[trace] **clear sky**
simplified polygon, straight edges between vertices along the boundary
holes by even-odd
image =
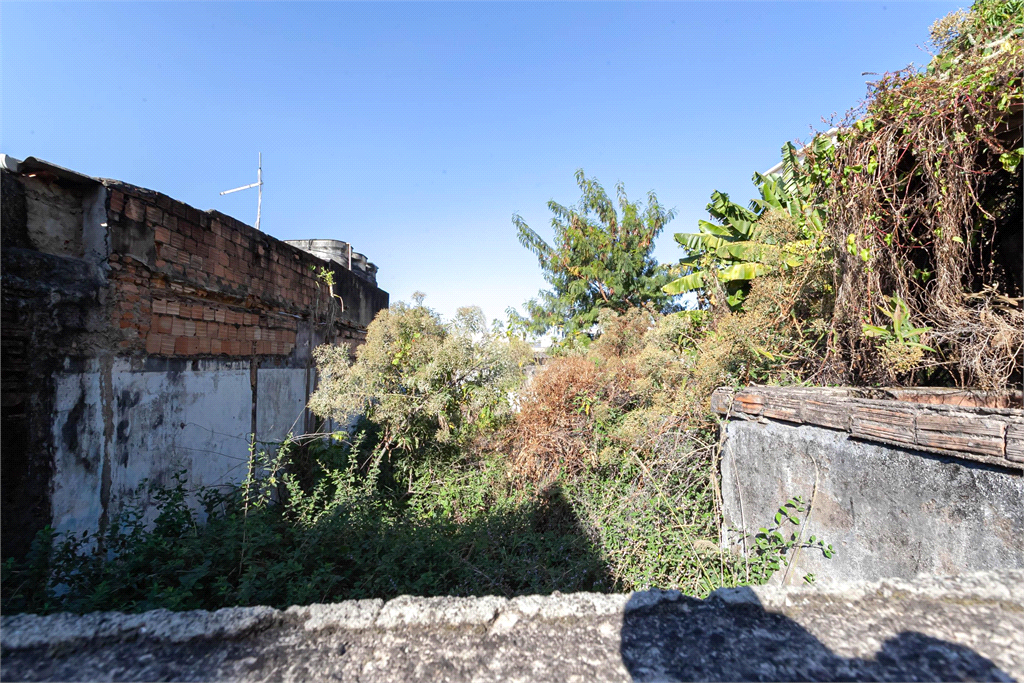
[[[461,305],[478,304],[492,318],[532,297],[544,284],[534,257],[519,245],[510,218],[515,211],[543,235],[550,236],[548,199],[574,204],[580,197],[572,175],[579,167],[611,189],[621,180],[633,199],[652,191],[678,214],[656,246],[659,259],[672,262],[681,255],[670,235],[694,228],[715,188],[745,202],[752,196],[751,173],[775,165],[781,144],[827,126],[822,120],[859,104],[873,75],[929,60],[924,48],[931,22],[968,2],[887,2],[816,3],[476,4],[324,3],[3,3],[0,9],[1,151],[18,158],[33,156],[91,175],[114,178],[157,190],[202,209],[217,209],[253,224],[255,217],[255,190],[220,197],[218,192],[255,181],[257,153],[264,159],[263,229],[278,239],[343,238],[379,266],[379,284],[396,300],[408,300],[415,289],[427,293],[426,303],[449,316]]]

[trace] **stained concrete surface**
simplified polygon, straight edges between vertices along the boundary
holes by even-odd
[[[505,598],[397,598],[388,602],[369,600],[275,610],[261,607],[175,614],[163,610],[134,615],[113,613],[4,616],[0,625],[0,665],[5,680],[178,680],[525,681],[798,680],[1024,680],[1024,572],[988,572],[969,575],[853,583],[832,587],[724,589],[701,601],[668,590],[619,595],[578,594]]]
[[[783,534],[800,533],[803,541],[813,536],[834,546],[836,552],[829,560],[821,552],[807,547],[798,554],[786,581],[798,584],[806,574],[813,574],[820,585],[852,580],[871,580],[887,577],[912,577],[923,572],[947,575],[977,571],[1024,569],[1024,477],[1020,472],[974,462],[858,440],[845,433],[815,426],[799,426],[771,420],[732,420],[726,423],[722,457],[722,495],[726,546],[742,551],[739,529],[745,529],[749,539],[762,527],[771,527],[778,507],[794,495],[813,505],[808,513],[799,513],[800,526],[784,523]],[[774,580],[780,581],[785,572],[778,572]]]
[[[248,469],[253,403],[249,361],[210,359],[190,361],[174,359],[145,365],[117,357],[104,366],[102,359],[87,360],[82,368],[66,363],[66,368],[55,376],[55,404],[52,430],[54,472],[51,496],[53,528],[62,534],[97,530],[101,516],[113,516],[127,504],[148,504],[147,482],[170,486],[176,473],[187,470],[190,487],[217,486],[243,481]],[[289,432],[303,433],[301,418],[306,402],[306,368],[297,367],[262,367],[258,370],[257,433],[260,442],[282,442]]]

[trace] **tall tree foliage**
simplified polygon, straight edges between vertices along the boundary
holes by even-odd
[[[616,186],[616,202],[611,199],[596,179],[588,179],[581,168],[575,176],[582,193],[580,203],[569,208],[551,200],[547,205],[553,214],[554,246],[550,245],[525,223],[519,214],[513,216],[520,242],[536,255],[550,289],[541,291],[537,297],[525,303],[526,317],[510,310],[511,320],[531,332],[541,334],[554,330],[564,337],[584,333],[594,326],[602,308],[622,313],[633,307],[649,303],[659,310],[671,309],[673,297],[661,290],[669,279],[667,272],[652,256],[654,241],[675,214],[660,205],[654,192],[649,193],[646,207],[636,202],[630,202],[621,183]]]

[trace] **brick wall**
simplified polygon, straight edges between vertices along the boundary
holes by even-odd
[[[119,333],[118,347],[123,351],[165,356],[289,356],[295,350],[299,321],[330,312],[336,323],[328,335],[351,344],[359,344],[374,313],[388,305],[388,294],[333,263],[322,260],[218,212],[202,212],[159,193],[114,181],[103,181],[110,191],[107,217],[113,246],[109,261],[112,285],[111,324]],[[323,267],[333,272],[334,292],[342,300],[333,299],[317,275]]]
[[[162,194],[116,181],[96,179],[34,159],[19,160],[0,159],[2,226],[2,364],[2,527],[0,557],[24,554],[37,530],[47,526],[74,533],[103,526],[123,500],[132,500],[146,481],[168,484],[173,473],[184,469],[196,485],[229,483],[243,476],[252,436],[271,443],[315,426],[304,407],[316,382],[310,351],[320,343],[360,344],[375,313],[388,306],[388,294],[336,263],[325,261],[217,212],[202,212]],[[333,274],[333,297],[317,276],[324,268]]]

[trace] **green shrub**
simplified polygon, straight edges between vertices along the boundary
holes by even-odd
[[[346,424],[361,414],[380,427],[380,441],[388,453],[394,450],[423,457],[465,446],[479,433],[510,415],[509,395],[523,380],[523,367],[533,358],[529,348],[521,339],[490,334],[479,308],[463,308],[452,323],[447,324],[429,308],[398,303],[379,313],[368,329],[366,342],[358,349],[353,363],[346,347],[320,346],[315,352],[321,381],[309,404],[314,413]]]

